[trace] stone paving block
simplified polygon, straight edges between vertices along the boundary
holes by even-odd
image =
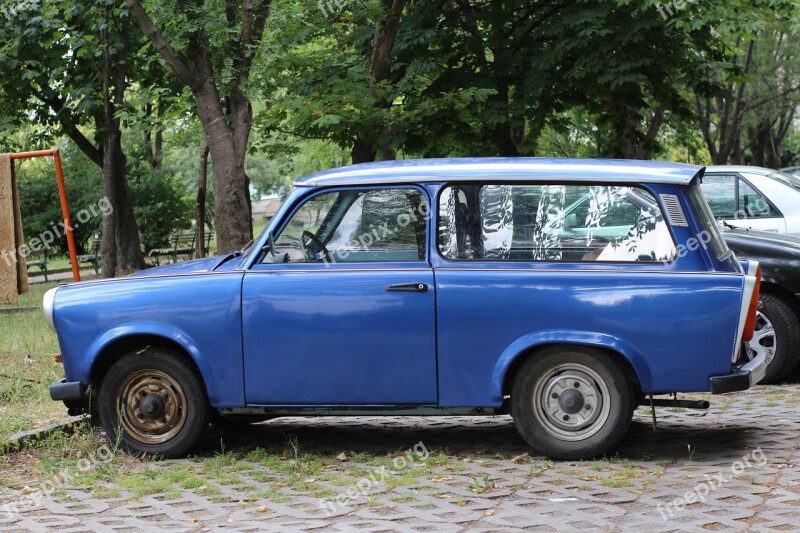
[[[432,470],[411,485],[370,487],[369,495],[336,507],[328,517],[315,496],[284,486],[277,500],[262,495],[274,493],[273,479],[259,480],[259,465],[238,474],[242,482],[235,485],[218,485],[214,496],[184,491],[176,499],[154,494],[129,502],[130,494],[122,489],[118,498],[94,498],[86,488],[69,488],[70,501],[47,498],[38,505],[22,505],[20,515],[9,517],[0,510],[0,528],[4,531],[209,531],[222,528],[233,531],[397,531],[401,532],[512,531],[630,531],[652,533],[708,531],[790,531],[800,529],[800,416],[785,387],[760,387],[720,401],[714,397],[709,412],[658,410],[658,431],[651,428],[648,409],[639,409],[628,433],[616,451],[603,461],[549,461],[523,445],[509,417],[429,417],[285,418],[258,424],[245,431],[212,431],[198,454],[212,457],[222,438],[227,449],[251,450],[266,443],[285,442],[287,435],[295,435],[301,443],[322,443],[327,453],[360,451],[381,455],[407,449],[422,441],[429,449],[458,456],[454,463],[426,466]],[[659,510],[696,490],[706,493],[703,501],[685,505],[666,520]],[[767,464],[752,464],[734,475],[731,468],[760,448]],[[0,488],[0,507],[19,498],[18,492]],[[316,485],[340,494],[351,488],[320,480]],[[707,490],[703,486],[721,474],[727,479]],[[715,402],[727,407],[715,409]]]

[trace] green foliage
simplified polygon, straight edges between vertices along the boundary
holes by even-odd
[[[145,251],[158,247],[162,247],[167,243],[169,235],[176,229],[189,229],[191,225],[193,201],[187,197],[184,188],[177,178],[162,171],[153,172],[139,167],[130,170],[129,179],[131,194],[134,210],[139,226],[142,245]]]
[[[165,171],[151,172],[143,160],[135,160],[129,166],[129,183],[134,209],[140,229],[143,249],[147,250],[165,244],[172,230],[191,227],[193,199],[187,196],[186,190],[178,177]],[[100,234],[102,223],[102,211],[100,202],[102,198],[101,171],[71,144],[67,144],[62,151],[62,162],[78,253],[83,253],[95,234]],[[56,228],[63,219],[61,212],[52,159],[44,158],[23,161],[17,165],[23,228],[26,242]],[[53,245],[57,253],[67,253],[66,237],[62,236]]]
[[[569,136],[578,125],[568,120],[576,112],[600,128],[592,134],[597,155],[630,155],[636,148],[647,154],[662,150],[655,138],[646,136],[655,109],[664,109],[672,121],[691,120],[693,112],[690,92],[701,89],[706,80],[697,74],[723,62],[728,45],[715,37],[713,29],[723,22],[743,32],[753,30],[737,17],[723,16],[717,6],[687,5],[692,21],[664,19],[656,8],[657,2],[603,1],[596,0],[521,3],[517,0],[436,3],[410,0],[403,14],[394,49],[389,83],[376,83],[368,77],[373,31],[381,15],[376,1],[349,4],[326,16],[312,0],[299,1],[274,1],[257,81],[269,103],[258,123],[262,136],[288,131],[302,138],[327,139],[346,149],[362,136],[373,137],[377,150],[388,149],[426,156],[467,155],[510,155],[554,152],[538,143],[545,129]]]
[[[38,158],[17,162],[17,172],[24,237],[27,242],[34,238],[38,238],[46,232],[56,229],[63,235],[53,243],[55,253],[67,253],[67,246],[64,231],[59,225],[63,220],[52,158]],[[75,240],[79,253],[82,253],[95,233],[100,231],[102,220],[102,211],[98,207],[102,196],[101,171],[72,145],[68,144],[62,151],[62,162]],[[81,220],[85,218],[87,222],[79,223],[79,215]]]
[[[294,177],[349,163],[355,141],[367,138],[377,151],[396,152],[399,157],[426,156],[529,155],[645,157],[708,163],[707,140],[700,136],[695,98],[743,104],[742,151],[751,162],[763,159],[757,135],[766,128],[782,149],[782,164],[800,164],[800,143],[795,120],[800,96],[800,11],[796,0],[689,0],[678,7],[663,0],[467,0],[456,2],[408,1],[400,20],[388,80],[371,80],[370,66],[376,27],[385,17],[379,0],[327,4],[324,12],[316,0],[273,0],[262,44],[243,53],[255,60],[250,80],[236,76],[241,33],[240,4],[229,0],[207,0],[197,3],[145,0],[142,4],[185,63],[194,45],[203,45],[212,56],[213,78],[231,122],[230,97],[240,90],[253,104],[255,125],[245,166],[254,198],[286,191]],[[40,148],[58,142],[77,129],[96,147],[102,131],[102,107],[99,97],[102,60],[99,33],[105,1],[41,0],[35,11],[0,21],[5,38],[0,45],[0,141],[7,150]],[[193,212],[200,151],[205,140],[190,90],[165,69],[162,60],[135,27],[125,107],[116,114],[122,120],[132,195],[145,249],[163,244],[171,230],[189,225]],[[25,162],[20,172],[26,236],[34,236],[61,219],[49,162]],[[100,173],[72,144],[67,144],[63,153],[73,215],[100,200]],[[99,218],[93,218],[75,232],[83,246],[99,228]],[[742,65],[747,44],[755,42],[755,67],[746,72]],[[718,112],[710,112],[712,138],[724,129]],[[208,207],[213,212],[213,177],[208,169]],[[163,152],[158,153],[157,133],[163,135]],[[667,3],[674,9],[667,17],[662,12]]]

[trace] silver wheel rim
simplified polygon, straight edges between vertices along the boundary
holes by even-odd
[[[777,349],[777,337],[773,324],[758,310],[756,317],[755,328],[753,337],[747,344],[749,360],[751,360],[758,356],[765,354],[768,365],[772,363]]]
[[[536,420],[546,433],[555,438],[566,441],[578,441],[587,439],[599,431],[610,417],[610,393],[607,383],[591,368],[581,363],[563,363],[550,368],[539,377],[534,385],[532,397],[532,409]]]

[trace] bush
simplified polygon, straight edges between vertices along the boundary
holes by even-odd
[[[167,243],[169,235],[175,230],[191,228],[193,201],[185,195],[182,185],[178,178],[162,171],[153,172],[148,169],[138,170],[132,171],[129,175],[129,182],[134,210],[139,228],[143,249],[147,251],[153,248],[162,247]]]
[[[58,225],[63,221],[59,196],[52,158],[40,158],[17,162],[17,172],[23,230],[26,243],[48,231],[60,234],[52,246],[53,255],[68,252],[63,226]],[[78,253],[82,253],[95,232],[99,232],[102,226],[102,212],[98,206],[102,197],[101,170],[83,156],[67,149],[62,152],[62,162],[75,240]],[[80,217],[83,223],[78,222],[78,214],[85,210],[86,214]]]
[[[133,205],[144,251],[165,245],[171,232],[176,229],[188,229],[191,225],[193,200],[186,196],[183,187],[177,178],[163,172],[152,172],[144,164],[129,164],[128,181]],[[79,254],[84,253],[95,233],[99,234],[102,229],[102,211],[99,207],[103,194],[101,170],[81,153],[69,145],[62,152],[62,161],[76,245]],[[63,220],[54,172],[52,158],[41,158],[22,162],[18,167],[19,187],[23,229],[26,243],[46,231],[63,231],[59,223]],[[67,253],[66,237],[63,235],[53,243],[54,254]],[[84,210],[84,216],[78,216]]]

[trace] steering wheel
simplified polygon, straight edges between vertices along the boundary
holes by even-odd
[[[315,234],[305,229],[300,235],[299,244],[302,251],[307,258],[313,260],[318,260],[322,259],[327,261],[331,261],[331,254],[319,238]],[[309,249],[309,245],[313,245],[317,247],[317,251]],[[309,242],[305,242],[307,238]],[[321,253],[321,257],[317,256]]]

